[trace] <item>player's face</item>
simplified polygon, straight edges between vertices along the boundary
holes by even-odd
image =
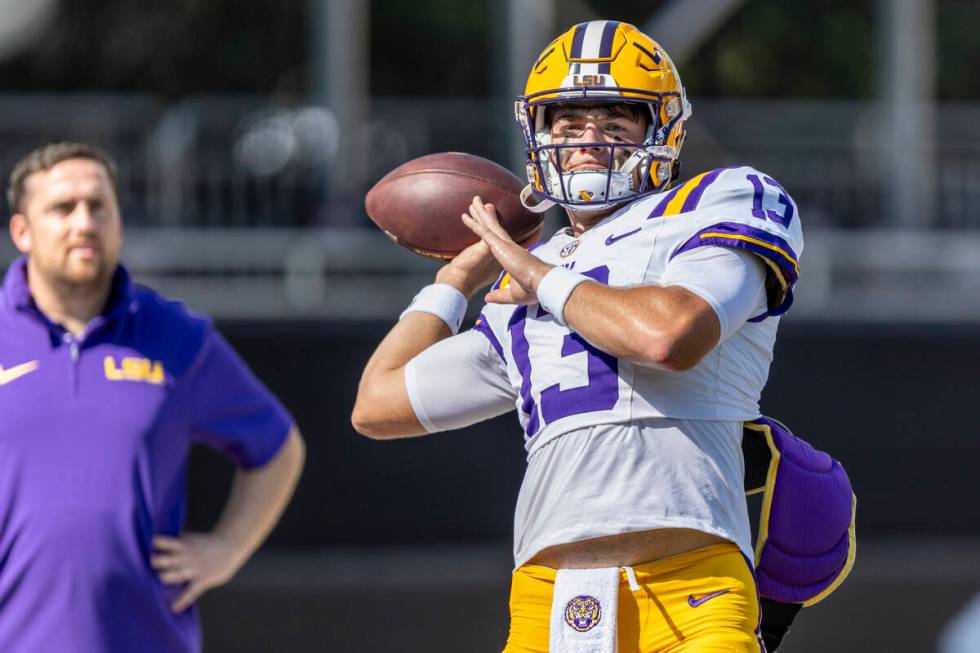
[[[616,105],[587,107],[559,106],[555,111],[551,121],[551,137],[554,144],[571,144],[582,143],[583,147],[561,148],[559,153],[562,172],[592,169],[608,169],[611,152],[615,159],[613,167],[617,170],[636,148],[624,147],[611,148],[594,145],[603,143],[622,144],[643,143],[646,129],[646,120]]]
[[[70,159],[59,163],[48,170],[35,173],[28,177],[25,184],[26,193],[21,214],[14,216],[12,223],[15,243],[20,251],[31,256],[32,266],[47,282],[74,287],[109,284],[118,264],[122,241],[121,217],[117,199],[107,171],[101,163],[88,159]]]

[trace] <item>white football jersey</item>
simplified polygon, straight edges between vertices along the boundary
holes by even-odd
[[[543,261],[574,270],[604,284],[620,287],[657,284],[676,255],[704,245],[737,248],[756,254],[768,265],[768,308],[741,326],[688,371],[667,371],[620,360],[596,348],[578,334],[561,325],[541,306],[486,305],[476,328],[486,335],[505,363],[510,382],[517,393],[516,404],[529,453],[560,434],[586,427],[661,417],[698,420],[745,421],[759,416],[758,400],[768,375],[779,315],[790,306],[803,240],[796,205],[776,180],[750,167],[733,167],[703,173],[669,191],[634,202],[606,218],[577,238],[564,229],[532,251]]]

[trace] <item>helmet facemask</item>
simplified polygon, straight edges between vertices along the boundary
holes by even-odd
[[[534,105],[522,96],[515,104],[515,114],[525,140],[528,158],[527,171],[531,185],[528,190],[544,203],[542,210],[556,204],[582,212],[598,211],[663,190],[672,180],[679,149],[664,144],[676,121],[681,120],[680,101],[675,98],[667,98],[667,111],[676,106],[669,123],[662,126],[658,125],[662,98],[643,103],[648,111],[648,123],[642,143],[595,142],[553,143],[548,112],[555,107],[579,104],[591,106],[600,105],[598,98],[586,98],[584,102],[570,102],[566,99]],[[563,151],[581,148],[607,150],[606,167],[574,171],[563,170]],[[607,95],[604,103],[611,104]],[[581,93],[582,89],[568,89]]]

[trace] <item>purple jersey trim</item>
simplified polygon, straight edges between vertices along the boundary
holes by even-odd
[[[538,431],[539,425],[538,409],[531,393],[531,366],[529,354],[529,344],[525,335],[525,331],[528,307],[524,304],[514,311],[508,325],[511,335],[512,351],[516,365],[521,375],[522,381],[519,393],[522,400],[521,409],[529,418],[525,428],[526,437],[531,437]]]
[[[474,326],[473,329],[483,334],[489,341],[491,345],[500,357],[502,361],[506,362],[504,355],[503,348],[500,342],[495,335],[489,325],[485,315],[481,314]]]
[[[703,194],[707,187],[717,179],[719,175],[728,168],[719,168],[705,175],[690,193],[683,203],[680,213],[688,212],[695,209]]]
[[[650,219],[658,217],[662,217],[668,205],[674,198],[684,185],[685,184],[680,184],[668,192],[656,206],[648,217]]]
[[[782,274],[785,283],[784,294],[775,300],[771,295],[769,311],[752,318],[748,322],[758,322],[768,317],[781,315],[789,309],[793,300],[793,288],[798,279],[798,257],[787,241],[769,232],[740,223],[722,222],[700,230],[671,254],[670,260],[682,253],[703,246],[717,246],[742,249],[749,251],[775,264]]]
[[[496,280],[491,286],[491,290],[495,290],[499,289],[502,282],[507,275],[507,271],[502,271]]]

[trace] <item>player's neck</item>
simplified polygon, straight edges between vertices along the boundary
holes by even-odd
[[[38,273],[28,268],[28,279],[31,295],[37,308],[51,321],[62,326],[75,337],[80,337],[91,320],[102,313],[108,301],[111,285],[106,283],[78,285],[47,281]]]
[[[619,206],[615,206],[597,211],[584,212],[567,209],[567,211],[573,236],[578,237],[597,224],[616,210]]]

